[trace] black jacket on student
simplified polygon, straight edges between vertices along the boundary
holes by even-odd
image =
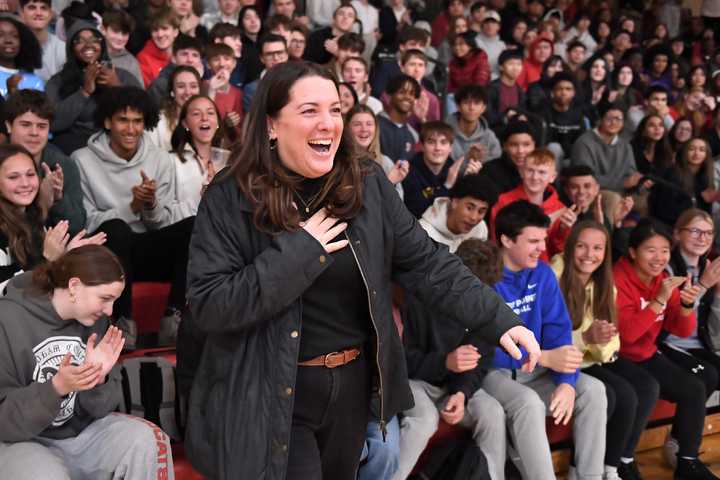
[[[505,116],[508,109],[513,109],[518,112],[524,112],[526,107],[526,95],[522,87],[516,84],[510,90],[514,90],[518,100],[516,105],[512,106],[505,106],[501,105],[501,91],[505,88],[500,79],[495,79],[488,84],[487,89],[487,107],[484,116],[492,128],[495,129],[502,127],[506,122]]]
[[[188,270],[188,301],[196,324],[207,337],[191,391],[188,412],[186,448],[194,467],[209,478],[283,480],[286,474],[293,409],[293,401],[301,332],[302,294],[333,261],[319,242],[303,230],[270,235],[259,231],[253,224],[253,207],[232,177],[218,178],[205,193],[199,209],[190,246]],[[363,207],[359,215],[348,222],[347,236],[365,281],[376,349],[373,359],[382,423],[413,405],[402,346],[392,316],[391,281],[396,283],[444,315],[444,321],[456,321],[496,345],[503,333],[522,323],[493,290],[480,282],[447,248],[432,241],[405,207],[381,168],[373,163],[363,181]]]
[[[405,204],[410,212],[419,219],[423,214],[433,203],[436,198],[449,196],[449,191],[445,186],[450,166],[455,162],[449,157],[440,172],[436,175],[428,168],[423,159],[423,153],[417,153],[410,161],[410,169],[408,174],[402,183],[403,189],[403,196]]]
[[[707,290],[699,299],[696,310],[697,322],[697,336],[703,346],[710,352],[714,352],[713,342],[710,339],[710,333],[708,329],[708,317],[710,313],[715,294],[714,287]],[[676,246],[671,253],[671,258],[668,265],[672,275],[686,277],[688,273],[687,265],[678,248]],[[707,255],[699,257],[697,276],[698,280],[702,275],[706,267]],[[658,338],[658,344],[662,343],[669,334],[663,330]],[[698,283],[694,278],[692,283]]]
[[[707,203],[700,194],[709,187],[709,182],[703,168],[694,177],[694,192],[687,191],[682,184],[676,169],[672,167],[665,170],[659,177],[660,181],[656,181],[651,190],[648,200],[650,215],[672,227],[682,212],[693,207],[701,209],[712,214],[712,205]]]
[[[500,158],[485,163],[479,174],[491,180],[500,194],[504,193],[517,187],[522,183],[517,167],[504,152]]]
[[[450,321],[440,312],[427,307],[411,295],[406,295],[402,313],[403,323],[403,342],[409,379],[421,380],[439,387],[446,387],[450,396],[458,392],[464,392],[466,403],[480,387],[487,372],[486,366],[491,366],[496,346],[486,343],[460,324]],[[475,369],[458,374],[447,369],[446,362],[447,355],[462,345],[473,344],[482,356],[479,364]]]

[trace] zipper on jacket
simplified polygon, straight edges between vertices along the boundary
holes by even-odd
[[[346,229],[345,234],[351,251],[356,262],[365,286],[368,300],[369,312],[370,317],[376,336],[376,362],[378,370],[379,385],[380,409],[380,429],[385,443],[387,435],[386,423],[384,417],[384,405],[383,396],[384,392],[382,382],[382,376],[379,358],[380,344],[379,331],[375,322],[372,311],[372,304],[369,286],[357,255],[353,247],[351,239]]]

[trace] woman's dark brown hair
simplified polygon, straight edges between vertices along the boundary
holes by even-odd
[[[276,148],[271,150],[268,128],[268,118],[277,118],[281,110],[289,103],[291,90],[298,80],[308,77],[318,77],[332,81],[337,88],[337,82],[332,75],[321,66],[308,62],[299,61],[280,64],[270,69],[260,82],[250,110],[246,131],[248,135],[240,151],[230,162],[233,166],[228,173],[236,178],[242,192],[254,206],[254,224],[259,230],[272,233],[299,229],[300,216],[293,204],[293,197],[303,178],[283,167]],[[343,134],[331,171],[326,176],[317,202],[324,205],[331,216],[347,220],[357,215],[362,206],[362,183],[365,172],[347,127]]]
[[[94,286],[108,284],[116,282],[124,282],[124,272],[118,257],[107,248],[99,245],[86,245],[71,250],[65,253],[53,262],[46,262],[33,270],[32,282],[35,289],[42,293],[48,293],[58,288],[67,288],[70,279],[78,277],[85,286]]]
[[[617,326],[617,315],[615,305],[614,283],[612,267],[610,236],[606,228],[601,224],[593,220],[586,220],[576,224],[571,231],[566,243],[565,249],[563,253],[564,267],[559,283],[562,292],[573,324],[573,330],[581,326],[585,312],[586,303],[584,282],[580,279],[574,267],[574,261],[575,249],[580,235],[584,230],[591,229],[602,232],[605,237],[605,255],[601,264],[592,274],[590,279],[593,283],[592,313],[595,319],[603,319]]]
[[[44,216],[38,204],[38,197],[37,192],[33,202],[23,210],[0,195],[0,231],[7,236],[9,251],[19,264],[25,268],[30,267],[41,258],[42,244],[42,228],[44,220]],[[39,179],[38,168],[31,154],[22,146],[11,144],[0,145],[0,167],[8,159],[17,155],[26,155],[33,166]]]

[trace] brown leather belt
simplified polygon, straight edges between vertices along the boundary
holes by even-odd
[[[356,348],[352,348],[344,351],[334,352],[323,355],[298,363],[301,366],[322,366],[328,368],[335,368],[346,364],[357,358],[361,354],[360,350]]]

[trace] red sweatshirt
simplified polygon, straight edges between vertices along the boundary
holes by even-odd
[[[146,89],[156,78],[157,78],[160,72],[170,61],[170,56],[165,52],[159,49],[158,49],[152,39],[147,41],[142,50],[138,53],[137,58]]]
[[[490,80],[490,67],[487,54],[482,50],[479,49],[474,52],[467,55],[461,60],[454,56],[449,65],[449,76],[448,91],[451,93],[455,92],[460,88],[467,85],[477,85],[484,86],[488,84]]]
[[[619,355],[623,357],[636,362],[647,360],[654,355],[657,349],[656,341],[659,334],[662,329],[677,336],[687,337],[694,331],[696,324],[696,317],[694,311],[689,315],[683,315],[680,303],[679,289],[674,289],[665,309],[661,314],[657,314],[650,306],[650,301],[656,297],[660,289],[662,280],[668,276],[666,272],[654,278],[649,286],[643,283],[638,276],[632,264],[627,258],[623,257],[617,263],[614,268],[614,278],[617,291],[616,303],[618,316],[618,327],[621,343]]]
[[[543,37],[539,37],[530,45],[530,54],[523,62],[523,68],[517,80],[517,84],[526,92],[530,84],[540,80],[542,73],[542,69],[543,63],[536,60],[534,55],[536,49],[541,42],[545,42],[549,44],[552,52],[554,45],[549,39]]]
[[[558,218],[552,224],[549,230],[546,245],[546,249],[541,257],[541,259],[547,262],[556,254],[563,251],[570,229],[564,227]],[[495,240],[495,232],[494,223],[497,213],[506,206],[518,200],[529,200],[529,199],[522,184],[514,189],[504,193],[499,196],[498,200],[491,210],[490,224],[491,238]],[[550,216],[554,213],[566,208],[560,200],[553,186],[549,185],[545,192],[545,198],[541,207],[546,215]]]

